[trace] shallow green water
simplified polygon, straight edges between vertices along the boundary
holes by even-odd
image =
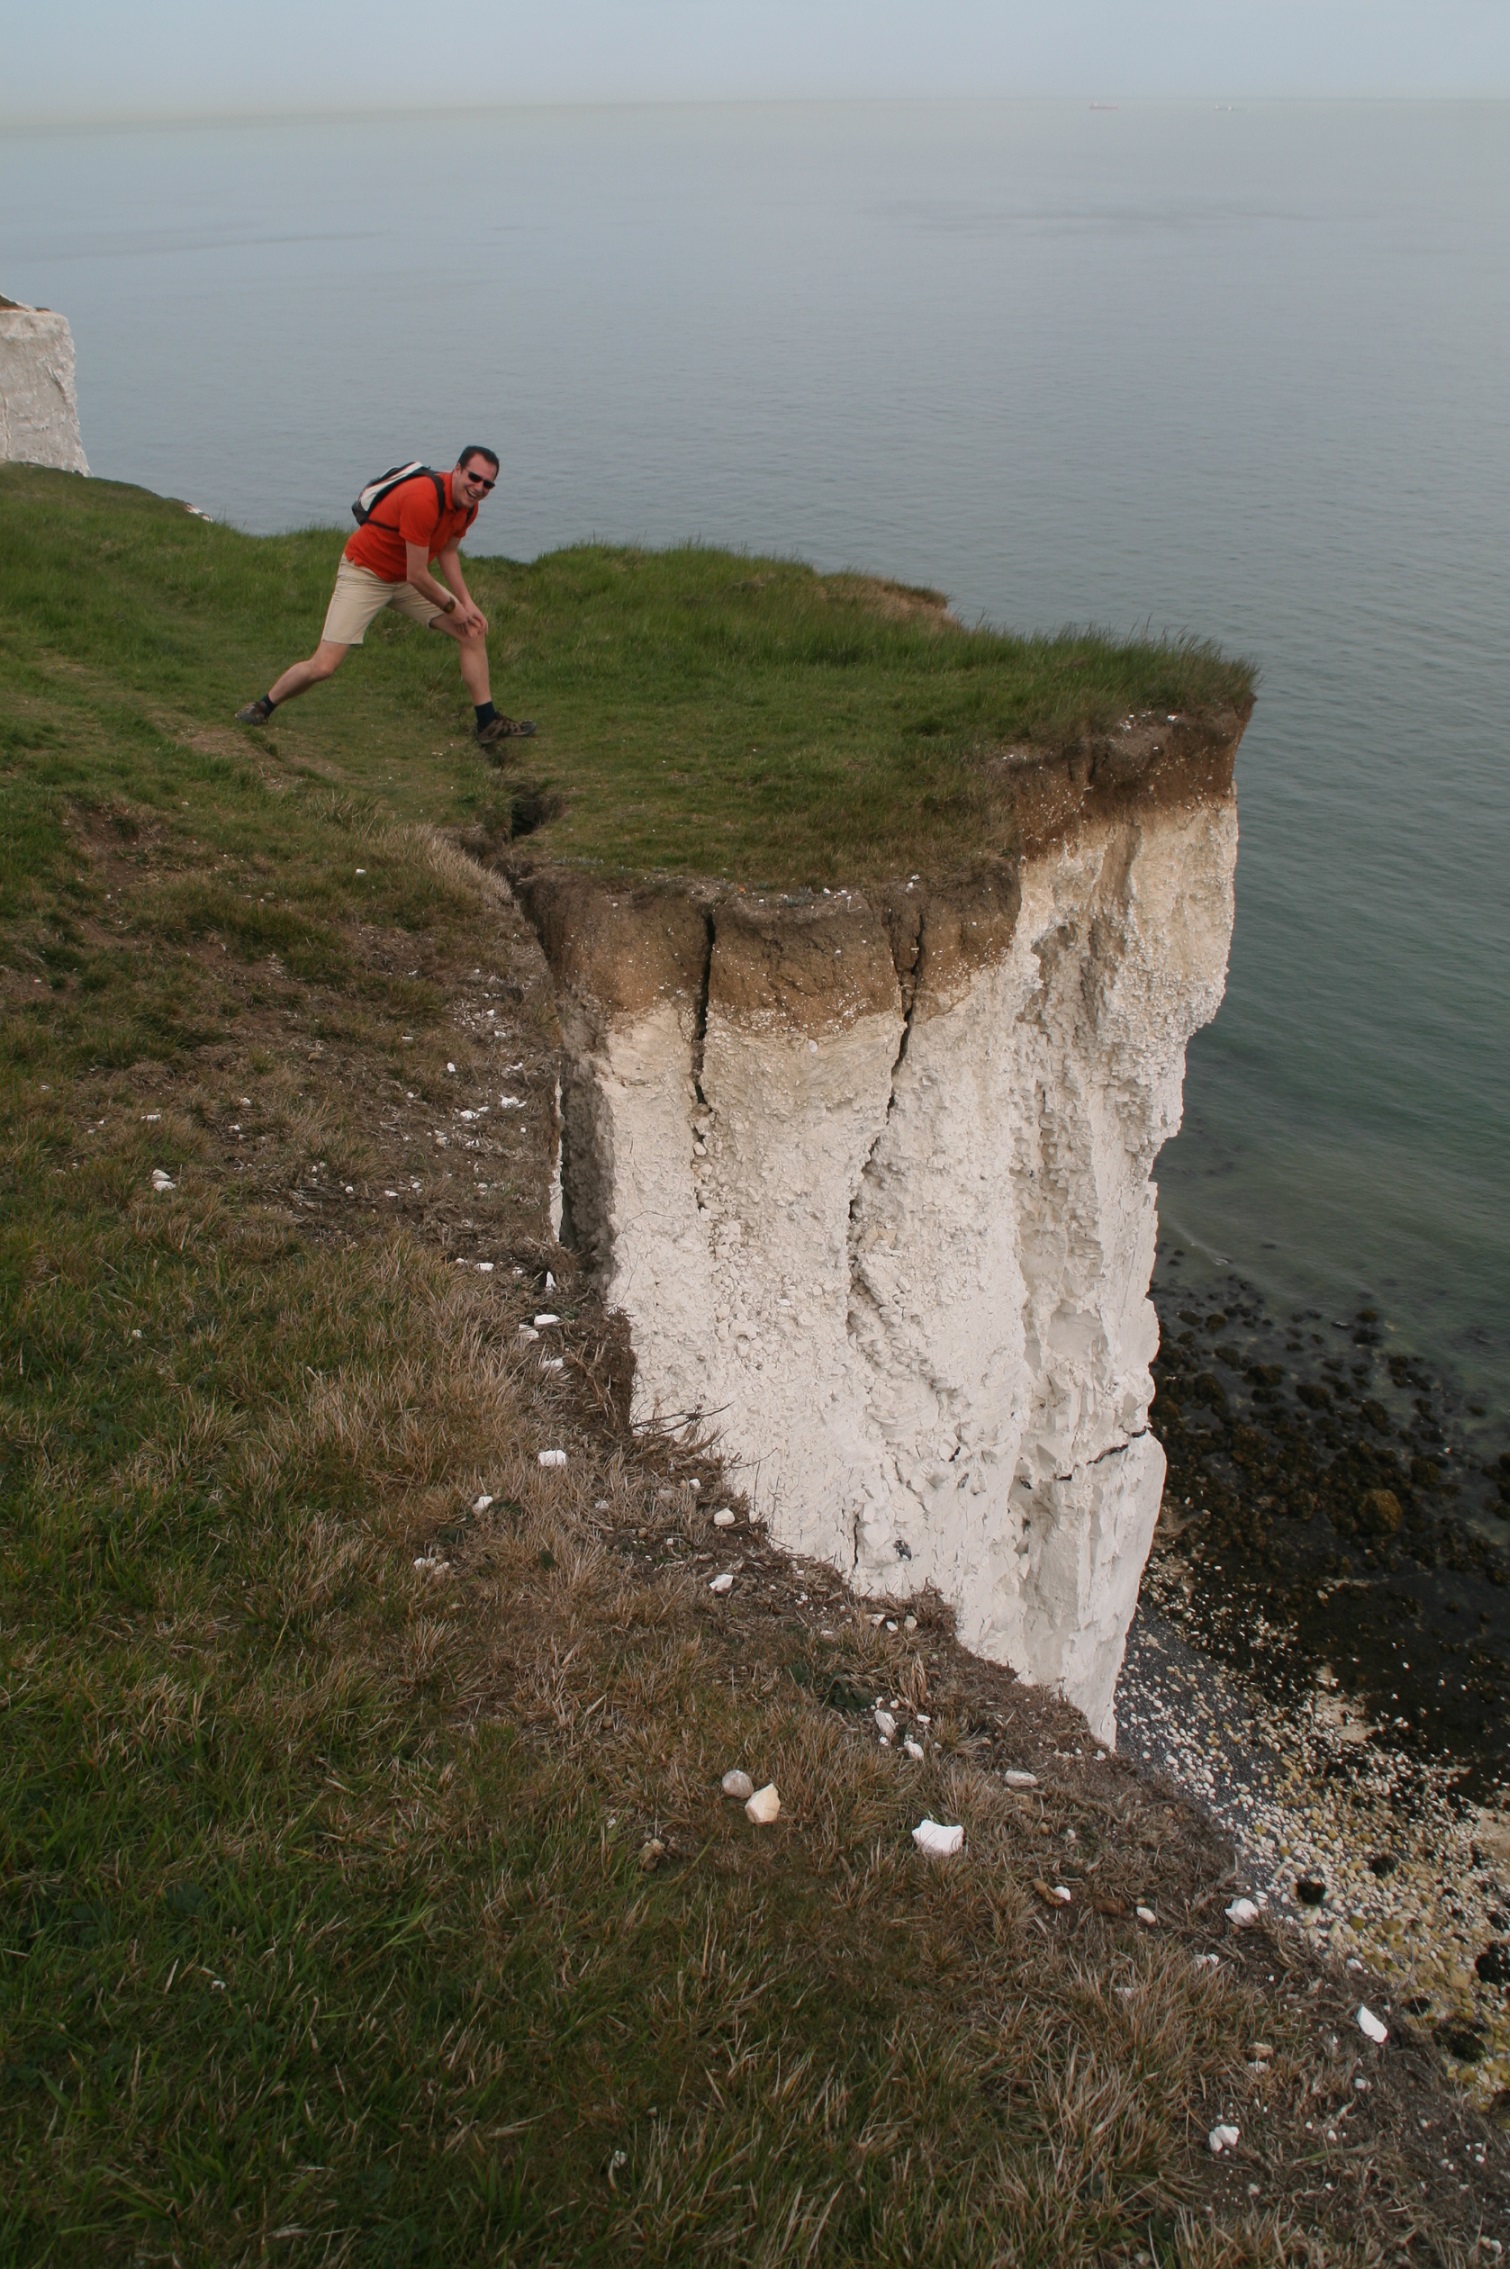
[[[1166,1227],[1198,1258],[1233,1265],[1282,1305],[1379,1303],[1400,1335],[1506,1411],[1510,1305],[1506,641],[1510,610],[1510,109],[1503,105],[1017,106],[1013,104],[547,112],[14,137],[0,155],[0,291],[64,308],[79,339],[84,434],[95,470],[167,490],[256,529],[341,516],[361,479],[395,460],[489,438],[504,452],[504,482],[479,531],[487,545],[525,554],[590,533],[660,542],[695,534],[941,585],[965,613],[1040,628],[1072,621],[1198,629],[1259,659],[1262,701],[1243,753],[1239,918],[1227,1005],[1191,1053],[1187,1129],[1160,1166]]]

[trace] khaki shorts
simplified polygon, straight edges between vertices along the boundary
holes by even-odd
[[[363,643],[366,629],[384,608],[391,607],[425,627],[435,621],[444,611],[419,593],[409,582],[391,582],[344,558],[339,563],[336,581],[321,636],[323,641],[350,646]]]

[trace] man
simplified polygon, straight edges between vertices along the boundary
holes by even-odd
[[[496,482],[500,459],[490,448],[470,444],[447,475],[417,472],[385,494],[346,544],[319,644],[310,658],[290,666],[266,693],[237,712],[237,722],[264,725],[278,707],[332,676],[376,616],[387,606],[456,640],[461,673],[475,708],[475,738],[482,747],[535,734],[535,723],[500,715],[491,700],[486,639],[489,624],[469,593],[461,568],[458,545]],[[430,572],[437,565],[446,587]]]

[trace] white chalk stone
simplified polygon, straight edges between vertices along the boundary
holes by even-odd
[[[1366,2036],[1377,2045],[1383,2045],[1388,2039],[1388,2029],[1378,2017],[1365,2005],[1360,2005],[1357,2011],[1357,2023]]]
[[[897,1722],[894,1716],[884,1708],[877,1708],[873,1713],[874,1720],[878,1733],[888,1742],[895,1736],[897,1729]]]
[[[713,1525],[719,1529],[726,1529],[735,1525],[736,1517],[732,1510],[726,1509],[715,1510],[712,1516]]]
[[[152,1188],[158,1192],[167,1192],[176,1189],[176,1184],[164,1169],[159,1168],[153,1170],[151,1177]]]
[[[774,1784],[768,1784],[750,1796],[744,1807],[746,1816],[754,1825],[772,1824],[779,1815],[781,1807],[778,1792]]]
[[[545,1449],[538,1453],[538,1465],[543,1468],[564,1468],[568,1461],[567,1451],[560,1449]]]
[[[1016,1768],[1005,1768],[1002,1777],[1007,1786],[1019,1789],[1035,1788],[1039,1785],[1037,1776],[1030,1771]]]
[[[926,1816],[912,1831],[913,1841],[921,1851],[930,1856],[953,1856],[963,1849],[964,1831],[962,1826],[941,1824]]]
[[[730,1799],[745,1803],[754,1795],[754,1785],[750,1776],[741,1769],[733,1769],[723,1776],[721,1786],[723,1794]]]
[[[732,1573],[726,1571],[711,1579],[708,1586],[710,1592],[720,1597],[725,1596],[732,1590],[735,1578]]]
[[[0,306],[0,461],[24,462],[82,474],[89,472],[81,441],[75,389],[75,355],[70,326],[61,313],[19,305]]]
[[[1227,1917],[1235,1927],[1242,1928],[1250,1927],[1259,1920],[1261,1911],[1257,1904],[1246,1897],[1237,1897],[1224,1910]]]
[[[1208,2136],[1209,2149],[1214,2156],[1218,2156],[1237,2147],[1240,2139],[1240,2130],[1235,2126],[1223,2123],[1213,2127]]]
[[[904,1750],[908,1757],[915,1762],[924,1762],[925,1753],[921,1744],[911,1737],[904,1739],[903,1746]]]
[[[495,1501],[494,1496],[485,1492],[479,1495],[473,1502],[471,1509],[474,1514],[480,1514],[488,1510]]]

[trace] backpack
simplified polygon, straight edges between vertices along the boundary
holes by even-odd
[[[444,476],[419,461],[413,461],[391,469],[365,486],[351,506],[352,514],[360,527],[367,524],[379,504],[396,489],[412,478],[426,477],[435,485],[440,510],[445,510]]]

